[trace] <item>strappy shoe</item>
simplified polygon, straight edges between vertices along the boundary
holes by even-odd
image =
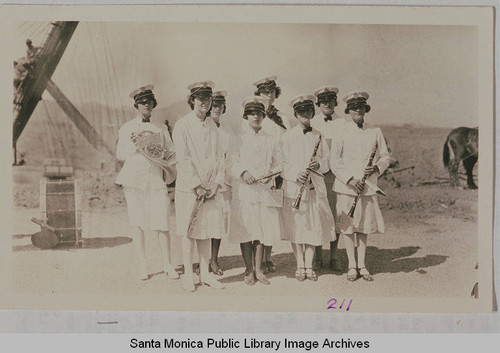
[[[221,269],[216,261],[210,261],[210,265],[209,266],[212,273],[218,276],[222,276],[223,274],[223,270]]]
[[[264,272],[256,272],[256,277],[258,281],[265,285],[269,285],[270,283],[270,282],[267,277],[262,273]]]
[[[317,281],[318,279],[316,272],[311,268],[306,268],[305,272],[306,278],[313,281]]]
[[[256,280],[255,276],[254,271],[249,271],[251,272],[245,272],[244,277],[244,281],[247,285],[252,286],[255,284]]]
[[[147,280],[149,279],[149,275],[147,270],[147,266],[146,263],[142,263],[144,264],[139,264],[138,275],[138,279],[141,280]]]
[[[369,281],[373,281],[373,277],[371,275],[367,270],[366,267],[363,267],[358,269],[359,273],[364,280]]]
[[[297,268],[296,272],[295,273],[295,277],[299,282],[303,282],[306,278],[306,275],[305,268]]]
[[[211,276],[210,275],[207,279],[203,279],[202,282],[203,284],[215,289],[221,290],[225,288],[224,285],[213,277]]]
[[[195,286],[193,280],[194,279],[190,276],[192,278],[187,278],[189,277],[185,275],[182,278],[182,286],[186,291],[190,292],[194,292],[195,290]]]
[[[357,268],[353,267],[352,267],[348,269],[347,276],[347,280],[350,281],[355,281],[358,277],[358,272]]]
[[[180,277],[180,276],[176,270],[172,267],[173,268],[166,268],[164,271],[168,277],[169,278],[175,280],[179,279]]]

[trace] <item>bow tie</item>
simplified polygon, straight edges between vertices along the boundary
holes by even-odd
[[[214,120],[214,122],[219,129],[220,126],[220,122],[215,122]]]
[[[145,123],[149,123],[150,121],[150,119],[144,119],[143,117],[142,122]]]
[[[330,115],[326,115],[326,117],[324,119],[325,122],[330,121],[332,121],[332,116]]]
[[[363,122],[356,124],[358,128],[362,129],[363,127]]]
[[[307,134],[307,133],[312,131],[312,127],[308,126],[310,127],[306,127],[308,128],[303,129],[303,133],[306,134]]]

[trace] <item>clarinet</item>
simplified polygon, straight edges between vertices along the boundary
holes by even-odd
[[[355,198],[348,214],[349,217],[353,218],[355,209],[360,196],[363,191],[362,191],[358,193],[357,194]],[[377,149],[377,143],[373,148],[368,162],[367,167],[371,167],[373,163],[373,160],[375,156]],[[361,180],[361,181],[364,187],[367,176],[365,175],[364,174]]]
[[[306,169],[307,176],[306,180],[301,184],[296,198],[294,202],[291,207],[295,209],[299,209],[302,196],[304,191],[305,191],[306,185],[309,181],[310,173],[311,175],[309,168]],[[309,165],[311,164],[316,156],[321,140],[322,135],[319,135],[319,137],[314,147],[311,157],[309,161]]]

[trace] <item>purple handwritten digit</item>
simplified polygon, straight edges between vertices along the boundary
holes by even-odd
[[[334,298],[330,299],[327,303],[328,304],[333,301],[334,301],[333,304],[330,304],[327,309],[336,309],[336,307],[334,306],[337,302],[338,301]]]
[[[346,311],[349,311],[352,301],[352,299],[351,299],[347,308],[346,307]]]
[[[340,309],[342,309],[342,307],[345,301],[345,300],[344,298],[339,308]]]

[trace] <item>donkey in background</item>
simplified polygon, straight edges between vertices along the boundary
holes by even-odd
[[[450,185],[457,187],[459,186],[458,168],[461,160],[466,171],[468,188],[473,189],[477,189],[477,185],[474,183],[473,176],[473,169],[478,159],[478,128],[459,127],[450,132],[443,147],[443,160],[444,166],[448,168],[450,179]],[[452,160],[450,160],[450,148],[454,155]]]

